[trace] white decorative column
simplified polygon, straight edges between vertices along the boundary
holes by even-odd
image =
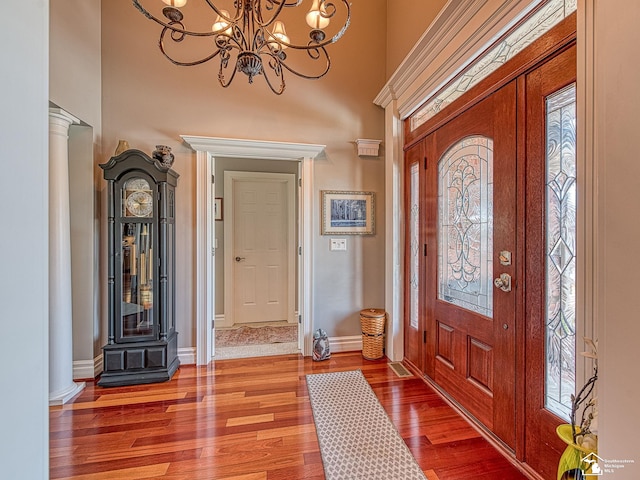
[[[83,389],[86,384],[73,382],[72,315],[70,228],[68,141],[69,126],[80,121],[60,108],[50,108],[49,115],[49,401],[50,405],[60,405],[65,403]]]

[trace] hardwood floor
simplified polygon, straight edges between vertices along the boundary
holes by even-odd
[[[50,408],[50,479],[143,479],[184,480],[213,479],[240,480],[324,480],[323,470],[304,374],[360,369],[368,381],[429,480],[497,479],[504,480],[527,478],[502,456],[428,386],[416,377],[398,378],[388,366],[386,360],[366,361],[357,353],[332,354],[330,361],[318,362],[297,355],[216,361],[206,367],[182,366],[170,382],[126,387],[103,388],[91,384],[69,404]]]

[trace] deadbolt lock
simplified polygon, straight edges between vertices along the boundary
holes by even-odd
[[[512,264],[511,257],[512,255],[510,251],[501,251],[499,255],[499,258],[500,264],[504,266],[508,266]]]

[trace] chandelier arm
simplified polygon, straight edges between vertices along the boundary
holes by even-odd
[[[328,40],[320,42],[312,41],[305,45],[295,44],[283,41],[277,37],[276,37],[267,30],[267,33],[269,38],[268,42],[273,43],[277,43],[288,48],[299,50],[304,50],[308,51],[326,47],[327,46],[338,41],[342,37],[349,26],[349,22],[347,22],[339,32]]]
[[[149,19],[156,21],[158,20],[149,12],[139,3],[139,0],[132,0],[134,5],[143,15]]]
[[[225,77],[223,71],[224,67],[222,63],[221,63],[219,72],[218,77],[219,82],[222,87],[227,88],[232,82],[234,78],[237,71],[237,69],[233,67],[231,75],[228,81],[225,81]]]
[[[285,68],[286,70],[299,77],[306,79],[317,79],[321,78],[327,74],[330,69],[331,65],[331,61],[327,51],[324,47],[319,47],[317,52],[313,53],[311,51],[307,50],[310,57],[315,61],[321,60],[323,56],[326,63],[324,70],[321,73],[313,75],[305,74],[290,67],[284,62],[280,62],[281,66]]]
[[[335,5],[332,0],[320,0],[319,5],[319,13],[321,17],[327,19],[331,19],[335,14],[337,10]],[[348,4],[347,0],[339,0],[348,7],[350,7],[350,4]]]
[[[284,93],[285,87],[284,81],[285,80],[281,79],[280,88],[278,89],[274,88],[274,87],[270,81],[268,76],[265,73],[264,77],[267,84],[272,92],[277,95],[282,95],[283,91]]]
[[[192,66],[199,65],[205,63],[214,58],[220,53],[220,48],[219,48],[211,54],[201,59],[190,62],[183,62],[176,60],[171,56],[167,53],[164,47],[164,38],[167,33],[171,31],[170,36],[174,42],[178,42],[183,41],[184,35],[177,39],[173,38],[173,34],[175,31],[169,28],[163,28],[159,39],[158,46],[162,54],[172,63],[179,66]]]
[[[301,4],[303,0],[284,0],[283,2],[285,7],[295,7]],[[268,0],[271,1],[269,2],[278,5],[282,2],[280,1],[282,0]]]
[[[165,28],[184,35],[198,37],[214,36],[220,34],[220,31],[214,31],[196,32],[177,27],[175,26],[174,22],[168,23],[161,20],[150,13],[140,4],[140,0],[132,0],[135,7],[147,18],[157,23]],[[334,43],[342,37],[350,24],[351,7],[347,0],[340,0],[345,6],[347,10],[347,17],[341,30],[328,40],[322,42],[318,42],[316,46],[321,47]],[[205,0],[210,7],[219,15],[224,19],[235,24],[243,16],[239,15],[234,19],[231,19],[220,13],[220,11],[211,0]],[[291,48],[307,50],[314,47],[293,44],[281,41],[270,35],[268,36],[281,44]],[[300,2],[297,3],[287,4],[287,0],[280,2],[273,0],[273,2],[279,5],[280,11],[284,6],[291,7],[299,6]],[[244,9],[244,4],[239,0],[238,13],[241,13]],[[277,15],[266,24],[258,23],[262,26],[266,26],[270,25]],[[326,4],[335,10],[335,7],[333,3]]]
[[[265,22],[262,17],[262,13],[261,8],[262,2],[256,2],[252,8],[252,10],[254,21],[260,27],[265,28],[273,24],[279,16],[285,6],[293,7],[299,4],[291,5],[287,5],[287,0],[279,2],[272,0],[266,0],[272,4],[276,4],[276,10],[272,14],[269,20]],[[268,7],[264,7],[268,10],[272,10]]]
[[[347,0],[341,0],[347,10],[347,16],[344,24],[340,30],[332,37],[327,40],[323,41],[312,40],[309,44],[303,45],[295,44],[283,41],[278,38],[273,36],[271,32],[267,31],[270,43],[272,41],[286,47],[299,50],[313,50],[317,48],[322,48],[338,41],[344,34],[350,25],[351,11],[351,6]],[[332,2],[326,5],[333,10],[330,16],[335,15],[336,7]],[[311,34],[313,40],[313,30]]]
[[[235,18],[231,18],[224,15],[220,9],[210,0],[205,0],[206,2],[216,13],[219,16],[224,20],[230,23],[236,24],[242,17],[242,13],[244,10],[244,2],[242,1],[236,2],[236,14]]]
[[[259,28],[255,33],[253,37],[251,48],[252,51],[257,52],[261,51],[264,46],[266,43],[263,29]]]
[[[211,60],[220,54],[220,50],[219,49],[210,55],[201,59],[190,62],[182,62],[174,59],[164,50],[163,43],[159,41],[159,47],[163,55],[172,63],[178,66],[193,66],[202,64],[207,62]]]
[[[241,28],[234,24],[231,28],[232,30],[232,36],[225,33],[219,34],[218,35],[215,40],[219,48],[225,43],[225,39],[229,39],[226,41],[232,41],[237,46],[238,50],[245,50],[249,48],[249,43],[245,35],[245,33]]]
[[[269,21],[264,22],[261,17],[254,16],[256,23],[262,27],[267,27],[274,23],[280,14],[283,7],[294,7],[299,6],[302,2],[302,0],[291,0],[296,3],[288,4],[288,0],[284,0],[281,2],[278,0],[267,0],[271,3],[273,3],[279,6],[278,10],[272,15]],[[344,34],[350,24],[351,10],[351,6],[348,2],[348,0],[340,0],[346,10],[346,18],[343,27],[334,36],[327,40],[317,44],[320,46],[324,46],[338,41]],[[330,19],[337,13],[337,8],[333,2],[326,2],[326,0],[321,0],[321,6],[324,6],[324,14],[321,8],[320,14],[323,18]],[[285,42],[279,41],[279,43],[288,47],[296,48],[293,44],[289,44]],[[205,0],[210,4],[211,4],[211,0]],[[300,49],[305,47],[299,46],[296,47]]]
[[[220,66],[218,76],[219,83],[222,87],[227,88],[233,80],[238,70],[237,66],[239,54],[244,50],[240,45],[227,42],[218,45],[220,52]],[[226,82],[224,72],[229,66],[229,62],[232,58],[230,53],[234,50],[238,51],[235,55],[235,63],[231,70],[232,70],[230,78]]]
[[[143,15],[149,19],[152,20],[160,25],[165,29],[168,29],[180,34],[188,36],[200,37],[215,36],[220,32],[209,31],[201,32],[195,32],[188,30],[184,29],[184,26],[179,22],[173,22],[167,23],[159,19],[147,11],[139,2],[139,0],[132,0],[134,4]],[[176,24],[182,25],[182,28],[176,27]]]
[[[279,80],[281,85],[276,89],[272,83],[269,76],[263,67],[263,75],[267,84],[273,93],[277,95],[281,95],[285,89],[285,85],[282,67],[286,67],[282,61],[278,57],[273,54],[269,52],[263,53],[271,57],[271,59],[268,64],[271,69]]]
[[[334,43],[338,41],[344,34],[350,25],[350,5],[349,8],[349,12],[342,28],[333,36],[329,42],[330,43]]]

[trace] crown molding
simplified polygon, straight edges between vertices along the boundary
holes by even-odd
[[[237,139],[213,137],[205,137],[181,135],[182,140],[196,151],[208,152],[215,156],[237,158],[255,158],[273,160],[300,160],[306,158],[314,159],[323,152],[326,146],[324,145],[295,143],[241,139]]]
[[[394,100],[398,103],[397,107],[400,118],[406,118],[436,92],[467,66],[510,28],[546,0],[450,0],[422,36],[374,100],[375,104],[385,108]]]

